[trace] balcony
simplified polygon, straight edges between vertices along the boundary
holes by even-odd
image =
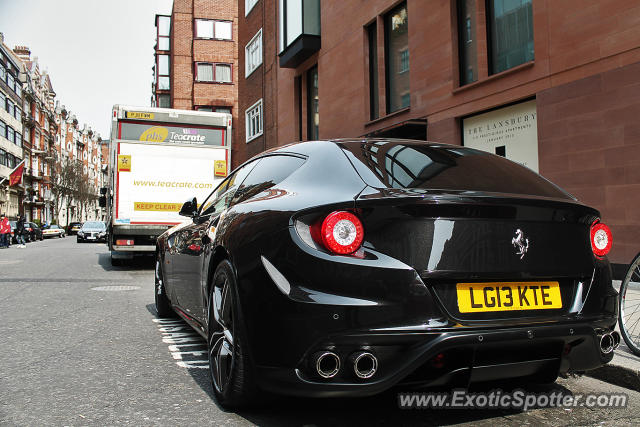
[[[279,11],[280,41],[280,67],[285,68],[295,68],[307,59],[321,48],[320,0],[279,0],[280,4]]]

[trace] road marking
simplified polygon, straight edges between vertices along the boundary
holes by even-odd
[[[209,364],[207,354],[208,351],[206,341],[187,324],[183,320],[177,319],[152,319],[162,336],[162,341],[168,345],[168,350],[178,366],[188,369],[209,369]]]
[[[91,290],[98,291],[129,291],[136,290],[140,289],[140,286],[132,286],[116,285],[114,286],[103,286],[95,287],[91,288]]]

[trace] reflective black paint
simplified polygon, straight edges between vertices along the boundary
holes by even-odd
[[[261,388],[275,392],[315,396],[370,395],[402,382],[420,385],[454,384],[507,377],[555,375],[594,369],[612,358],[599,352],[596,334],[614,328],[617,312],[608,261],[596,258],[590,251],[589,226],[600,215],[538,176],[513,163],[505,167],[537,182],[530,194],[499,193],[483,182],[482,191],[431,189],[425,183],[419,188],[390,188],[383,179],[375,178],[357,150],[367,150],[371,142],[383,142],[387,150],[395,144],[430,148],[425,142],[385,141],[316,141],[285,146],[248,161],[244,166],[251,168],[265,156],[291,156],[302,160],[284,180],[256,185],[244,194],[230,194],[226,200],[230,205],[210,215],[194,216],[192,223],[166,231],[158,240],[158,250],[163,262],[167,293],[176,311],[206,337],[210,280],[220,260],[229,259],[235,268],[242,318],[247,330],[250,357]],[[537,281],[554,280],[560,283],[564,308],[555,310],[462,314],[457,311],[456,282]],[[331,255],[311,240],[305,226],[335,210],[352,210],[360,217],[366,231],[362,249],[350,256]],[[309,356],[322,349],[332,349],[343,359],[343,368],[337,378],[321,381],[309,367]],[[348,355],[365,347],[379,358],[379,372],[370,380],[360,380],[348,373]],[[526,256],[521,259],[512,243],[516,229],[522,229],[531,242]],[[428,360],[440,353],[446,354],[445,368],[431,368]],[[437,144],[437,150],[455,150],[461,148]],[[506,342],[514,348],[505,352]]]

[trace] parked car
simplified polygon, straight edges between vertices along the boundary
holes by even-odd
[[[83,224],[81,228],[77,233],[77,243],[87,242],[88,241],[95,242],[99,241],[106,242],[106,226],[104,222],[100,221],[88,221]]]
[[[42,230],[36,223],[30,222],[25,222],[25,229],[28,229],[29,239],[30,241],[43,240],[43,235]]]
[[[207,340],[211,380],[218,403],[228,408],[250,404],[259,390],[301,396],[367,396],[399,385],[424,387],[513,378],[534,382],[553,382],[557,376],[584,372],[609,362],[621,336],[615,331],[617,297],[607,256],[612,244],[610,229],[600,221],[600,212],[586,205],[531,170],[497,155],[465,147],[405,140],[355,140],[301,142],[271,150],[242,164],[200,204],[195,198],[185,203],[179,213],[192,221],[169,229],[158,238],[154,293],[158,316],[180,315]]]
[[[50,237],[57,237],[61,238],[65,237],[65,230],[61,227],[55,224],[51,224],[51,225],[43,227],[42,231],[43,237],[47,238]]]
[[[81,228],[83,224],[82,222],[71,222],[67,227],[67,234],[71,236],[72,235],[77,234],[77,233]]]

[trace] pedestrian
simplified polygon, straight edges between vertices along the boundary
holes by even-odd
[[[11,227],[7,218],[3,212],[0,216],[0,248],[7,248],[9,245],[8,241],[10,238]]]
[[[16,238],[18,246],[18,248],[26,248],[25,240],[24,236],[25,232],[25,219],[23,215],[20,215],[16,224]]]

